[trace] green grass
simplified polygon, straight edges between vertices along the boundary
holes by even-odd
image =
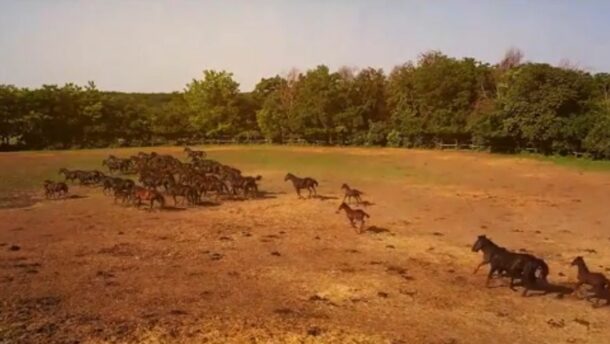
[[[557,165],[575,169],[583,171],[610,171],[610,161],[606,160],[593,160],[585,158],[581,158],[562,156],[547,156],[536,154],[523,153],[518,156],[541,161],[547,161],[553,163]]]
[[[371,148],[302,147],[263,145],[258,146],[246,145],[234,146],[211,146],[203,147],[212,159],[240,168],[246,174],[273,175],[273,178],[283,178],[283,174],[290,172],[295,174],[312,176],[322,181],[330,179],[348,182],[383,180],[388,181],[397,181],[407,179],[425,184],[443,184],[451,182],[443,171],[414,166],[409,160],[408,150]],[[110,154],[123,157],[133,155],[140,151],[170,154],[184,159],[185,155],[180,147],[151,147],[145,148],[94,149],[86,150],[0,153],[0,199],[10,197],[11,194],[40,190],[44,179],[59,180],[64,178],[57,173],[60,167],[74,169],[95,169],[102,170],[101,161]],[[610,171],[610,161],[596,161],[566,157],[548,157],[532,154],[524,154],[515,156],[551,162],[561,166],[589,171]],[[487,155],[494,158],[514,158],[514,156]]]
[[[210,158],[241,169],[246,174],[274,172],[280,174],[291,172],[298,175],[310,175],[323,180],[328,177],[340,176],[349,180],[372,180],[380,178],[390,180],[408,176],[417,176],[418,172],[411,168],[406,161],[401,161],[390,155],[375,155],[377,148],[371,148],[369,153],[359,154],[337,148],[331,148],[318,151],[296,147],[278,146],[213,146],[205,148]],[[103,170],[100,162],[110,154],[125,157],[135,154],[139,151],[155,151],[185,159],[181,148],[173,147],[148,148],[100,149],[65,151],[44,151],[5,153],[0,154],[0,196],[15,193],[40,189],[44,179],[59,180],[64,178],[57,173],[62,166],[71,169],[94,169]]]

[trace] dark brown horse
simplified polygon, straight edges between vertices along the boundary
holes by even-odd
[[[68,193],[68,187],[66,183],[62,182],[54,182],[49,180],[45,180],[44,185],[45,193],[45,197],[48,198],[64,196]]]
[[[309,193],[308,197],[311,198],[312,194],[317,196],[316,187],[318,186],[318,182],[314,179],[309,177],[300,178],[290,173],[288,173],[285,177],[284,181],[291,181],[299,198],[303,198],[300,191],[303,189],[307,189]]]
[[[178,206],[178,197],[182,197],[184,201],[185,201],[190,205],[196,205],[199,201],[200,196],[196,188],[192,186],[186,185],[176,184],[172,184],[168,186],[167,193],[171,195],[174,201],[174,206]]]
[[[588,301],[593,298],[602,299],[607,299],[604,295],[608,295],[603,291],[607,291],[610,284],[609,280],[602,273],[594,272],[590,272],[582,256],[578,256],[572,261],[571,266],[577,266],[578,270],[578,276],[577,274],[578,281],[574,289],[575,293],[584,283],[592,287],[590,290],[594,293],[586,297]],[[610,298],[606,301],[610,304]]]
[[[542,283],[546,284],[549,271],[548,265],[543,260],[528,254],[518,253],[512,252],[496,244],[484,235],[479,235],[472,248],[473,252],[483,251],[483,260],[475,269],[473,273],[476,273],[482,265],[490,264],[490,269],[487,277],[486,284],[488,286],[491,279],[496,272],[499,276],[506,275],[510,276],[510,288],[514,290],[515,283],[515,279],[520,279],[525,289],[523,293],[526,295],[528,290],[534,288],[535,284]]]
[[[358,204],[362,203],[361,195],[365,194],[362,191],[355,189],[350,188],[345,182],[341,187],[341,189],[345,191],[343,202],[350,202],[351,199],[354,198]]]
[[[350,208],[347,204],[343,202],[339,207],[336,212],[337,214],[342,210],[344,210],[349,221],[352,227],[356,229],[356,222],[360,223],[358,230],[359,233],[362,233],[363,228],[365,224],[365,218],[370,218],[370,215],[360,209],[354,209]]]

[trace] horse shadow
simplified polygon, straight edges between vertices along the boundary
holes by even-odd
[[[566,295],[574,292],[574,288],[566,285],[540,281],[536,281],[535,283],[527,283],[528,294],[523,296],[531,297],[535,297],[542,296],[550,294],[556,294],[557,298],[562,298]],[[515,283],[515,286],[525,286],[524,282]],[[538,293],[531,293],[536,292]]]
[[[196,205],[198,205],[208,207],[216,207],[221,205],[221,203],[219,202],[207,200],[201,200],[203,201],[199,201]]]
[[[228,196],[224,198],[223,199],[227,201],[234,201],[238,202],[251,201],[263,200],[268,199],[274,199],[278,197],[271,193],[259,192],[256,196],[252,197],[239,196],[233,195],[235,196]]]
[[[364,207],[367,207],[375,205],[376,204],[366,200],[364,201],[362,201],[358,204]]]
[[[379,234],[391,234],[391,232],[389,229],[382,227],[375,226],[373,225],[374,226],[369,226],[363,230],[364,233]]]
[[[77,199],[81,199],[88,198],[88,196],[80,195],[76,194],[72,194],[64,197],[52,198],[43,198],[40,200],[51,201],[60,201]]]
[[[273,192],[263,191],[259,191],[255,199],[274,199],[278,197],[277,195],[286,194],[285,192]]]
[[[317,194],[319,195],[314,195],[310,198],[315,199],[317,199],[322,201],[331,200],[338,200],[339,198],[335,196],[327,196],[321,195]]]
[[[158,209],[165,212],[175,212],[184,211],[188,209],[186,208],[185,208],[174,206],[167,206],[167,205]]]

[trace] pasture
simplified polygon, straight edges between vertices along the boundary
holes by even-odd
[[[391,149],[257,146],[203,147],[209,158],[237,167],[248,175],[261,175],[259,198],[243,200],[226,200],[197,207],[181,206],[150,210],[116,203],[99,188],[70,184],[69,198],[45,200],[42,186],[44,179],[64,180],[57,172],[61,167],[102,170],[101,161],[110,154],[122,157],[153,150],[185,159],[184,151],[179,147],[0,153],[0,342],[81,343],[133,342],[234,343],[607,343],[610,307],[594,308],[576,295],[554,293],[524,297],[506,287],[507,279],[493,278],[490,289],[485,286],[487,268],[472,274],[482,256],[470,250],[478,234],[484,234],[508,249],[536,254],[550,265],[549,281],[560,286],[574,286],[577,269],[569,264],[576,256],[583,256],[591,269],[610,275],[610,174],[605,165],[570,166],[534,159],[474,153]],[[363,190],[364,209],[370,216],[361,234],[351,228],[344,213],[335,213],[343,198],[342,183]],[[287,172],[318,179],[318,198],[298,199],[290,182],[283,181]]]

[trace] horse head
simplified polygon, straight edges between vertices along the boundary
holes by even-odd
[[[479,235],[476,240],[472,247],[472,251],[475,252],[477,252],[481,250],[489,240],[485,235]]]
[[[582,256],[578,256],[571,262],[571,266],[576,266],[580,264],[584,263],[584,260]]]

